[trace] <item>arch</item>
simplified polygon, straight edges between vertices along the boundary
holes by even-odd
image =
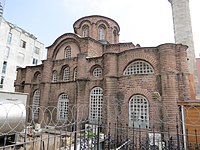
[[[66,115],[68,115],[69,99],[67,94],[61,94],[58,99],[57,110],[57,120],[65,121],[64,120],[66,121],[68,116]]]
[[[154,72],[154,70],[151,64],[143,60],[136,60],[134,61],[127,66],[124,71],[123,74],[124,75],[126,76],[136,74],[153,74]]]
[[[134,126],[136,128],[147,128],[149,125],[149,105],[148,101],[145,96],[144,96],[140,94],[136,94],[132,96],[129,100],[129,126],[132,127]]]
[[[37,72],[35,72],[34,76],[34,80],[37,81],[41,81],[41,74],[38,70]]]
[[[89,122],[92,123],[96,124],[101,122],[102,121],[102,117],[103,113],[102,115],[103,109],[102,111],[103,101],[103,89],[100,87],[94,87],[90,92],[90,98],[89,102],[90,100],[89,109]]]
[[[81,21],[79,25],[77,25],[77,28],[79,28],[83,26],[85,24],[89,25],[87,24],[91,25],[92,24],[90,20],[83,20],[82,23]]]
[[[64,48],[67,46],[71,46],[71,45],[72,44],[73,46],[73,44],[76,45],[77,49],[77,53],[76,51],[77,55],[79,53],[81,53],[80,44],[78,43],[80,43],[77,39],[71,38],[66,38],[64,39],[58,43],[54,50],[52,54],[52,58],[54,61],[57,57],[57,56],[59,53],[61,49],[64,50],[61,48],[65,47]],[[66,55],[62,53],[61,55],[64,56],[62,55]],[[73,53],[74,51],[76,49],[73,49]],[[64,59],[64,57],[61,58]],[[70,43],[71,43],[71,44],[68,44]]]
[[[40,99],[40,89],[39,91],[38,89],[34,91],[33,96],[32,111],[32,118],[37,119],[38,119],[39,115],[39,111]]]
[[[102,24],[105,26],[109,27],[110,26],[108,22],[105,20],[101,20],[103,19],[99,20],[96,22],[97,27],[98,26]]]

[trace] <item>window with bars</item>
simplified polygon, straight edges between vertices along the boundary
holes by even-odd
[[[74,70],[74,81],[76,81],[77,77],[77,67],[75,67]]]
[[[96,87],[92,89],[90,93],[90,100],[89,115],[89,119],[90,123],[98,124],[99,121],[99,124],[102,120],[102,114],[103,98],[103,89],[100,87]]]
[[[149,126],[149,108],[147,99],[144,96],[140,95],[135,95],[132,97],[131,98],[129,102],[129,126],[132,127],[133,127],[133,124],[135,128],[145,128]]]
[[[96,77],[101,77],[102,75],[102,69],[99,67],[95,67],[97,68],[94,68],[93,72],[93,76]]]
[[[140,60],[136,61],[135,61],[131,63],[131,64],[127,66],[124,72],[124,75],[141,74],[153,74],[154,72],[153,67],[148,63],[144,61]]]
[[[105,29],[104,25],[100,25],[98,29],[99,40],[105,40]]]
[[[83,34],[82,32],[83,36],[84,37],[88,37],[89,35],[89,26],[88,25],[84,25],[82,29]]]
[[[58,104],[57,111],[57,120],[64,120],[62,121],[67,120],[68,110],[68,105],[69,101],[68,96],[67,94],[63,94],[59,96]]]
[[[52,76],[52,82],[57,82],[58,78],[57,73],[57,71],[53,71]]]
[[[67,67],[63,70],[63,81],[69,81],[70,77],[70,69],[71,68]]]
[[[37,89],[34,93],[33,97],[32,112],[32,117],[35,119],[37,119],[39,115],[39,111],[40,97],[40,91],[38,90]]]
[[[65,49],[65,58],[71,58],[71,47],[69,46],[68,45]]]

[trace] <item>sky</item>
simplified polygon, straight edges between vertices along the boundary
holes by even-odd
[[[131,42],[136,45],[139,44],[143,47],[148,47],[157,46],[164,43],[174,43],[174,39],[172,15],[171,6],[168,0],[98,0],[6,0],[4,8],[4,13],[3,15],[6,20],[20,27],[36,36],[40,42],[44,43],[45,47],[49,46],[60,36],[65,33],[73,33],[73,23],[78,19],[85,16],[92,15],[102,15],[113,19],[119,24],[120,28],[120,42]],[[190,0],[191,21],[192,21],[194,44],[196,52],[196,57],[200,57],[200,40],[199,42],[200,34],[200,24],[198,14],[200,14],[200,10],[199,8],[200,4],[200,0]]]

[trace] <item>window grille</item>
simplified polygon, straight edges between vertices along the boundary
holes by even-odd
[[[69,67],[67,67],[64,69],[63,76],[63,81],[69,81],[70,77],[70,71]]]
[[[69,101],[68,96],[67,94],[63,94],[59,96],[57,113],[57,119],[60,120],[67,120],[68,110],[68,105]]]
[[[52,81],[55,82],[57,82],[58,78],[57,75],[57,71],[53,71],[52,77]]]
[[[144,96],[140,95],[135,95],[132,97],[131,98],[129,102],[129,126],[132,127],[133,127],[133,123],[135,128],[140,128],[138,127],[145,128],[149,126],[149,108],[147,99]]]
[[[88,37],[89,35],[89,27],[86,25],[84,25],[82,30],[83,32],[83,37]]]
[[[71,47],[69,46],[68,45],[65,49],[65,58],[71,58]]]
[[[153,68],[150,64],[144,61],[135,61],[129,65],[128,66],[125,70],[124,73],[124,75],[141,74],[150,74],[154,73]]]
[[[102,114],[103,98],[103,89],[100,87],[96,87],[92,89],[90,93],[90,104],[89,115],[89,119],[90,123],[98,124],[99,121],[99,124],[102,120]]]
[[[39,115],[39,111],[40,97],[40,92],[41,91],[37,90],[34,92],[33,99],[33,103],[32,108],[33,106],[32,111],[33,111],[32,114],[33,118],[37,119]]]
[[[101,27],[100,25],[98,31],[99,35],[99,40],[105,40],[105,28],[102,24]]]
[[[99,67],[95,67],[97,68],[94,68],[93,72],[93,76],[96,77],[101,77],[102,75],[102,69]]]

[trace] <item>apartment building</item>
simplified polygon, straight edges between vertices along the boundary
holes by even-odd
[[[28,66],[32,66],[36,65],[41,64],[41,61],[44,49],[44,44],[37,40],[37,39],[34,35],[15,25],[7,21],[3,18],[2,19],[0,26],[0,91],[14,91],[14,82],[16,78],[16,69],[18,68],[22,68]]]

